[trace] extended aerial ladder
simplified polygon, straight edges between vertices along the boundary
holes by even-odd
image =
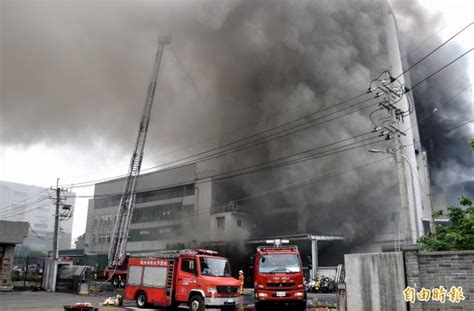
[[[139,127],[138,135],[133,153],[131,159],[127,177],[126,177],[120,202],[117,212],[113,233],[111,237],[111,243],[108,255],[108,267],[115,267],[122,265],[126,256],[126,248],[128,237],[129,229],[133,212],[135,200],[135,194],[137,179],[140,173],[148,127],[150,119],[150,115],[156,89],[158,75],[164,47],[170,43],[170,36],[160,36],[150,83],[148,87],[145,105]]]

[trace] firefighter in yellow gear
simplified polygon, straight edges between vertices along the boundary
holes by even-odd
[[[240,270],[239,273],[240,289],[240,294],[242,295],[244,294],[243,290],[244,284],[244,275],[242,270]]]

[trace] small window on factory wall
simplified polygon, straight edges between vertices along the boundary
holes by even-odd
[[[241,220],[237,220],[237,227],[241,227],[242,225],[242,221]]]
[[[225,230],[225,217],[216,217],[216,223],[217,229],[221,230]]]

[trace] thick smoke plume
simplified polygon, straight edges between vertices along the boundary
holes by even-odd
[[[472,85],[469,69],[469,57],[464,57],[431,79],[427,81],[414,91],[419,129],[423,148],[427,151],[435,201],[435,208],[445,208],[447,204],[456,204],[458,196],[462,194],[462,187],[449,187],[450,185],[473,180],[474,172],[474,159],[473,154],[469,147],[469,140],[473,138],[472,126],[466,123],[473,120],[474,112]],[[412,64],[467,25],[463,24],[444,26],[446,23],[439,14],[429,15],[418,5],[408,7],[402,3],[395,2],[395,9],[400,15],[399,22],[400,38],[405,51],[412,51],[407,58],[408,63]],[[462,54],[468,49],[461,46],[454,40],[410,71],[411,80],[413,84],[423,79],[436,70]],[[471,37],[474,30],[472,26],[459,35],[457,39],[463,39]],[[438,195],[447,196],[447,200],[437,200]],[[435,31],[437,35],[426,41]]]
[[[387,8],[381,1],[215,1],[157,1],[153,2],[65,1],[61,2],[5,1],[3,13],[2,54],[2,145],[30,145],[39,141],[49,144],[71,143],[86,147],[94,140],[101,139],[112,145],[121,145],[125,153],[130,152],[136,132],[155,49],[157,34],[171,32],[174,40],[165,53],[146,151],[148,160],[157,164],[239,138],[318,110],[365,91],[370,80],[388,65],[385,25]],[[353,171],[290,191],[248,202],[243,201],[265,220],[257,223],[257,234],[297,233],[342,234],[355,244],[366,242],[377,234],[394,232],[399,203],[393,161],[389,159],[367,168]],[[320,145],[327,144],[372,130],[368,115],[371,110],[365,110],[248,150],[200,165],[202,172],[229,170],[299,152]],[[355,167],[380,156],[367,153],[366,147],[262,173],[247,175],[223,182],[232,188],[227,197],[233,200],[289,184],[336,169]]]

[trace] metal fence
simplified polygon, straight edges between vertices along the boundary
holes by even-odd
[[[38,289],[42,287],[42,281],[45,262],[45,258],[16,256],[14,258],[12,272],[12,278],[14,289],[20,290],[25,289]]]

